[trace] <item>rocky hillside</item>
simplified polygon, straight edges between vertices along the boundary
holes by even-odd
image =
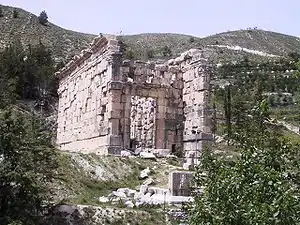
[[[186,35],[172,34],[145,34],[125,36],[122,37],[124,41],[130,49],[142,55],[141,53],[146,51],[153,50],[156,56],[159,56],[165,46],[168,46],[171,50],[173,55],[177,55],[183,51],[192,48],[202,48],[207,56],[217,61],[227,58],[234,59],[239,58],[242,56],[247,56],[254,59],[267,58],[272,58],[280,56],[287,56],[290,52],[300,51],[300,40],[299,38],[283,34],[273,32],[254,29],[249,30],[241,30],[222,33],[202,38],[198,38]]]
[[[94,35],[86,34],[72,31],[64,29],[51,23],[48,23],[47,26],[41,25],[38,20],[37,16],[30,13],[22,9],[6,6],[0,5],[3,14],[0,18],[0,48],[4,49],[3,48],[11,43],[17,39],[21,40],[22,44],[25,46],[38,44],[40,41],[47,46],[52,50],[56,58],[67,58],[71,56],[87,46],[93,39]],[[17,13],[17,18],[14,18],[14,9]]]
[[[232,31],[209,36],[204,38],[193,37],[188,35],[163,33],[159,33],[131,35],[120,36],[119,38],[124,42],[130,52],[131,57],[140,59],[169,58],[191,48],[200,48],[204,50],[205,56],[215,61],[242,59],[245,55],[251,59],[257,60],[273,58],[277,56],[285,56],[291,52],[300,51],[300,39],[295,37],[278,33],[254,29],[249,30],[244,30]],[[24,46],[37,43],[41,40],[46,45],[52,49],[56,58],[60,58],[67,59],[78,52],[89,44],[95,35],[76,32],[64,29],[51,23],[46,26],[41,25],[36,16],[22,9],[0,5],[4,15],[0,19],[0,49],[2,49],[15,39],[21,39]],[[18,12],[17,18],[14,18],[14,9]]]

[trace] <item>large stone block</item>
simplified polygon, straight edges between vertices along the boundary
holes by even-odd
[[[191,194],[193,183],[193,174],[192,172],[180,171],[173,171],[175,172],[171,172],[169,178],[169,190],[171,195],[176,196],[190,196]]]

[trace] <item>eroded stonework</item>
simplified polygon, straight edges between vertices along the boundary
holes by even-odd
[[[198,163],[199,154],[205,144],[213,139],[210,131],[211,111],[209,106],[211,69],[206,60],[202,58],[201,50],[195,49],[182,53],[180,57],[168,61],[162,64],[148,63],[137,61],[122,60],[122,54],[119,43],[114,37],[100,37],[95,39],[93,43],[88,50],[83,51],[81,55],[76,57],[56,74],[59,78],[59,104],[57,142],[62,150],[87,153],[106,154],[119,154],[122,149],[169,149],[175,153],[184,153],[188,166]]]

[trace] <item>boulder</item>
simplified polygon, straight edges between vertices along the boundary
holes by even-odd
[[[153,149],[152,152],[156,157],[160,158],[164,158],[168,156],[171,152],[171,150],[169,149]]]
[[[139,154],[141,158],[148,159],[155,159],[156,157],[153,153],[149,152],[140,152],[140,154]]]
[[[125,202],[125,205],[129,208],[133,208],[135,206],[133,202],[130,200],[129,200]]]
[[[113,196],[121,198],[127,198],[126,194],[124,192],[118,191],[113,191],[112,194]]]
[[[123,157],[130,157],[132,154],[128,151],[122,150],[120,154],[122,158]]]
[[[152,192],[154,194],[166,195],[164,194],[169,195],[169,190],[165,188],[155,187],[149,187],[148,190],[148,192]]]
[[[141,194],[145,194],[148,190],[148,185],[141,185],[140,188],[140,192]]]
[[[109,198],[104,196],[100,196],[102,197],[99,197],[99,202],[101,203],[105,203],[109,202]]]
[[[154,183],[154,179],[150,178],[146,179],[143,183],[143,185],[147,185],[148,186]]]
[[[148,166],[147,168],[141,171],[140,174],[139,178],[142,179],[148,178],[149,175],[151,171],[150,170]]]
[[[189,202],[193,202],[194,200],[194,198],[189,196],[170,196],[168,199],[168,203],[171,204],[180,204]]]

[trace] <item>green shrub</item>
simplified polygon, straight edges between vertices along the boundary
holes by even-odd
[[[13,11],[13,18],[18,18],[19,17],[19,13],[15,8]]]

